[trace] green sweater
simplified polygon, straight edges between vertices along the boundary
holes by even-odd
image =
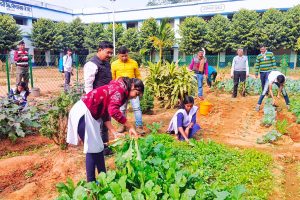
[[[274,55],[272,52],[267,52],[266,51],[265,56],[263,54],[259,54],[256,59],[255,68],[255,74],[258,75],[258,72],[267,72],[271,71],[276,68],[276,63]]]

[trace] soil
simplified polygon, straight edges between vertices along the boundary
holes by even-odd
[[[198,114],[197,119],[202,128],[202,132],[196,137],[199,139],[212,140],[216,142],[237,148],[254,148],[260,151],[270,153],[274,159],[274,167],[273,172],[275,181],[273,194],[268,199],[277,200],[300,200],[299,192],[300,190],[299,169],[300,157],[300,125],[295,123],[295,117],[287,111],[281,99],[279,106],[283,109],[278,109],[277,116],[277,120],[287,119],[289,125],[288,134],[283,136],[280,140],[273,144],[256,144],[257,139],[273,128],[261,126],[261,120],[263,115],[263,111],[257,112],[254,110],[258,97],[252,96],[233,98],[228,94],[219,94],[205,89],[206,99],[213,104],[211,112],[206,116]],[[85,178],[85,157],[82,151],[82,146],[75,147],[71,146],[66,150],[62,151],[49,140],[37,135],[33,135],[18,139],[15,144],[7,140],[0,141],[0,199],[7,200],[31,200],[35,199],[44,200],[53,199],[58,195],[55,186],[58,182],[65,182],[68,176],[75,182]],[[150,124],[153,122],[162,122],[161,132],[166,132],[169,121],[177,109],[169,109],[159,108],[157,102],[152,115],[143,115],[144,124]],[[114,158],[106,158],[106,166],[110,169],[114,169]],[[54,92],[35,99],[39,101],[50,98],[56,93]],[[129,113],[130,122],[133,122],[133,114]],[[199,101],[196,101],[195,105],[199,105]]]

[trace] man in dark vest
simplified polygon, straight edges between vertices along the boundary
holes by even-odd
[[[99,45],[97,53],[91,60],[84,65],[84,72],[85,92],[88,93],[94,89],[95,89],[104,85],[107,85],[112,79],[110,60],[112,58],[113,52],[113,46],[112,42],[104,41],[99,44]],[[107,127],[103,126],[102,135],[102,137],[103,143],[107,143],[109,140],[108,135],[108,131]],[[108,155],[112,153],[108,147],[105,147],[104,152],[105,155]]]

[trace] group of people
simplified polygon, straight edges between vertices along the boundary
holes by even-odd
[[[255,66],[255,76],[257,79],[259,74],[260,76],[262,91],[255,109],[259,112],[264,97],[270,93],[273,101],[273,105],[276,105],[276,99],[273,94],[272,87],[273,84],[275,84],[279,87],[277,98],[282,94],[285,100],[288,110],[289,108],[289,99],[286,91],[284,85],[286,78],[282,73],[276,70],[276,63],[275,58],[273,53],[267,50],[265,46],[261,46],[260,51],[261,53],[257,56]],[[198,85],[198,99],[203,100],[203,81],[205,75],[209,87],[211,87],[211,80],[215,80],[217,74],[216,70],[212,67],[208,65],[208,61],[205,57],[205,51],[201,50],[195,58],[193,58],[191,63],[189,67],[190,70],[194,71],[197,79]],[[234,85],[233,90],[232,97],[236,99],[239,83],[244,83],[249,75],[249,67],[248,60],[247,56],[245,56],[242,48],[237,49],[237,55],[233,59],[231,69],[231,77],[233,80]],[[245,84],[243,84],[242,96],[246,96]]]

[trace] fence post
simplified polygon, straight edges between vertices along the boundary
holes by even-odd
[[[32,56],[30,55],[27,57],[29,58],[28,63],[29,61],[29,66],[30,78],[31,88],[34,88],[33,76],[32,69],[32,63],[31,59],[32,61]]]
[[[75,58],[75,60],[76,64],[75,62],[76,68],[76,81],[78,85],[79,77],[78,79],[79,75],[79,65],[78,56],[76,53]]]
[[[10,93],[10,79],[9,66],[9,62],[8,61],[9,57],[8,56],[10,55],[6,54],[6,70],[7,80],[8,94]]]

